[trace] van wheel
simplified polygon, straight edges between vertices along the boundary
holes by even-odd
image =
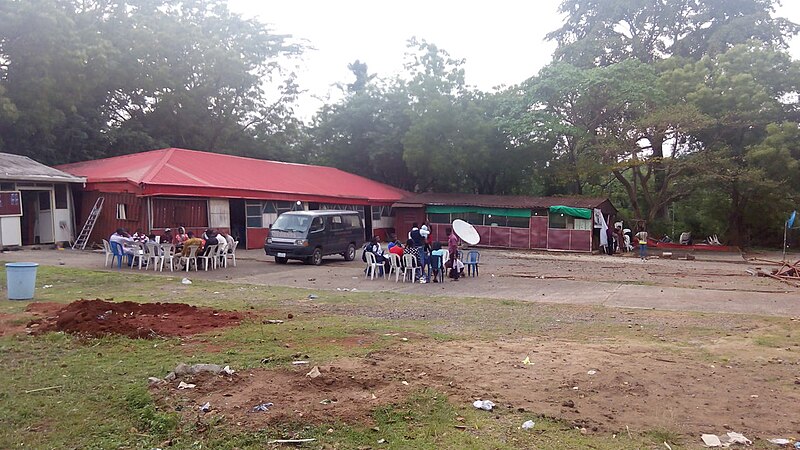
[[[278,264],[285,264],[288,262],[288,258],[286,257],[277,257],[276,255],[275,260],[275,262]]]
[[[322,261],[322,253],[320,248],[316,248],[310,257],[308,258],[307,263],[313,265],[317,266],[321,265]]]
[[[351,243],[352,244],[349,244],[344,254],[343,255],[345,260],[348,261],[354,261],[356,252],[355,245]]]

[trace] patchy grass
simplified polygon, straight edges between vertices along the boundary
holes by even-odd
[[[429,390],[416,392],[404,403],[375,410],[374,425],[332,423],[313,427],[290,423],[256,432],[242,431],[220,418],[201,434],[192,423],[181,423],[177,414],[154,403],[147,389],[147,376],[163,376],[180,362],[228,364],[237,369],[287,366],[300,355],[321,363],[344,357],[360,357],[398,344],[397,338],[385,334],[404,333],[417,335],[414,340],[493,340],[510,336],[542,336],[582,343],[602,341],[655,344],[666,354],[689,353],[702,360],[727,358],[728,348],[708,347],[735,326],[747,327],[748,341],[760,347],[778,348],[798,345],[787,320],[753,317],[664,312],[530,303],[513,300],[460,299],[381,293],[335,292],[202,281],[181,285],[182,273],[169,277],[127,271],[113,272],[40,266],[37,284],[37,300],[67,303],[84,297],[147,302],[183,302],[196,305],[251,313],[240,326],[180,339],[133,340],[120,337],[88,339],[57,333],[34,336],[7,336],[0,339],[0,361],[5,369],[0,390],[0,448],[28,447],[39,448],[153,448],[170,439],[175,448],[262,448],[267,439],[308,436],[334,448],[504,449],[509,448],[565,449],[616,449],[663,448],[664,440],[677,450],[682,438],[672,430],[659,429],[641,433],[584,434],[563,422],[534,414],[503,409],[490,413],[452,404],[445,395]],[[22,314],[29,302],[0,301],[0,313]],[[537,423],[532,431],[522,431],[519,425],[530,418]],[[268,317],[286,321],[276,326],[261,323]],[[5,287],[5,274],[0,271],[0,284]]]

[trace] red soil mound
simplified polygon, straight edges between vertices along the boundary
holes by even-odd
[[[238,325],[242,319],[239,314],[228,312],[221,312],[180,303],[147,303],[141,304],[127,301],[118,303],[98,299],[76,301],[54,312],[52,316],[33,321],[28,326],[37,332],[60,331],[96,337],[107,335],[122,335],[132,338],[151,338],[159,336],[182,336],[200,333],[218,328]]]

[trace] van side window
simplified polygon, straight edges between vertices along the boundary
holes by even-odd
[[[344,228],[344,227],[341,216],[331,216],[330,221],[332,230],[340,230]]]
[[[347,215],[349,216],[344,216],[345,221],[345,225],[348,230],[353,230],[360,229],[360,221],[358,216],[356,215]]]
[[[309,232],[315,232],[322,231],[324,228],[324,223],[322,218],[321,217],[317,217],[313,219],[313,220],[310,227]]]

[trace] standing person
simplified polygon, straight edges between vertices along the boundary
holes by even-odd
[[[425,243],[430,245],[433,241],[429,238],[431,233],[429,227],[428,227],[426,222],[422,222],[422,224],[420,228],[420,233]]]
[[[458,249],[458,238],[456,234],[452,232],[451,228],[446,228],[446,234],[448,237],[448,250],[450,254],[449,264],[451,269],[451,275],[455,282],[459,280],[459,271],[457,268],[457,262],[456,264]]]
[[[647,257],[647,245],[648,233],[643,225],[641,229],[635,236],[639,245],[639,252],[640,258],[644,261]]]
[[[606,234],[608,243],[607,250],[608,255],[612,255],[614,254],[615,246],[615,235],[612,229],[611,228],[607,228],[606,230]]]
[[[413,222],[412,224],[412,228],[409,232],[408,235],[408,239],[412,239],[416,241],[414,238],[414,234],[417,233],[419,233],[419,226],[417,222]]]
[[[413,242],[416,249],[417,247],[417,258],[423,275],[424,275],[427,262],[427,255],[425,247],[426,243],[417,223],[413,223],[413,226],[409,236]],[[425,283],[428,281],[426,276],[420,276],[420,283]]]

